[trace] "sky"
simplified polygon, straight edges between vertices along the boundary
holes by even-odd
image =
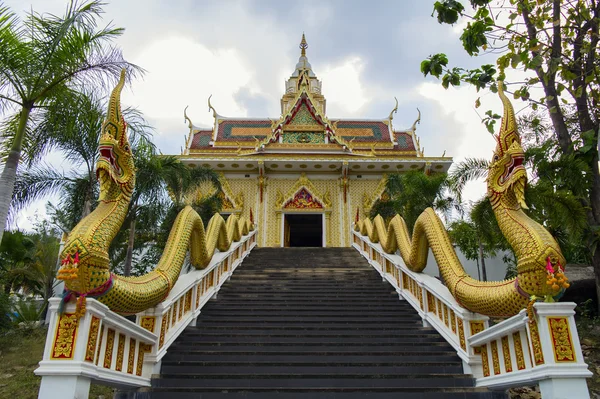
[[[188,129],[183,117],[183,109],[188,106],[187,114],[196,126],[212,127],[213,117],[207,106],[207,98],[212,95],[211,104],[224,116],[278,117],[285,81],[293,71],[300,54],[299,43],[304,32],[308,43],[307,56],[317,77],[321,80],[329,118],[386,118],[395,105],[394,97],[398,97],[399,107],[393,121],[395,129],[410,127],[416,119],[418,107],[423,115],[416,131],[426,156],[452,156],[455,162],[468,157],[491,158],[495,142],[479,118],[489,108],[501,114],[501,103],[494,94],[476,91],[470,87],[443,89],[438,80],[419,73],[420,62],[432,54],[442,52],[447,54],[453,66],[474,67],[484,63],[494,63],[493,59],[469,57],[460,45],[461,26],[440,25],[432,15],[434,0],[378,0],[368,1],[342,0],[292,2],[285,0],[170,0],[119,0],[106,4],[102,22],[126,29],[116,43],[123,51],[125,58],[147,70],[145,76],[133,82],[123,93],[122,104],[139,108],[156,131],[154,141],[163,154],[180,154]],[[5,0],[5,5],[22,15],[29,9],[62,15],[66,7],[67,0]],[[33,205],[18,216],[16,226],[27,229],[32,215],[44,215],[44,200]],[[480,182],[467,186],[466,197],[475,201],[485,194],[485,184]],[[49,160],[59,168],[64,166],[60,158],[53,157]],[[473,104],[479,96],[483,105],[476,110]]]

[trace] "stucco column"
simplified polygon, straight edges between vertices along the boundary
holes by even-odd
[[[330,247],[332,246],[331,235],[331,213],[332,212],[329,211],[325,212],[325,224],[326,238],[325,247]]]
[[[282,220],[282,212],[280,211],[276,211],[276,239],[274,244],[276,244],[273,246],[282,246],[281,236],[282,232],[282,226],[281,228]]]

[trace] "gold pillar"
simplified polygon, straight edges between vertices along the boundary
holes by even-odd
[[[277,234],[276,235],[275,246],[280,246],[282,245],[281,240],[281,236],[282,230],[281,232],[282,212],[280,211],[276,211],[276,230]]]
[[[325,226],[324,226],[326,233],[326,241],[325,245],[326,247],[330,247],[332,246],[331,241],[331,212],[326,212],[325,215]]]

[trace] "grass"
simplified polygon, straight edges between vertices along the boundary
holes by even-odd
[[[589,367],[589,369],[593,374],[593,376],[587,380],[591,395],[600,395],[600,318],[596,317],[592,318],[583,317],[578,315],[576,317],[576,322],[583,353],[585,360]]]
[[[6,398],[33,399],[37,398],[41,379],[33,373],[42,357],[47,330],[44,328],[27,332],[16,330],[0,335],[0,398]],[[97,385],[92,385],[90,392],[90,398],[96,399],[103,395],[105,399],[113,398],[113,388]]]

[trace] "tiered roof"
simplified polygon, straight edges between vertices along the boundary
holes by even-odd
[[[285,92],[281,101],[281,116],[277,118],[235,118],[219,115],[209,102],[209,107],[213,111],[214,125],[212,129],[198,128],[189,121],[190,133],[185,154],[191,157],[197,156],[205,158],[246,156],[248,160],[260,157],[311,156],[324,154],[350,160],[367,157],[374,159],[401,160],[419,159],[419,163],[427,164],[415,133],[417,120],[409,129],[396,130],[393,126],[393,115],[397,109],[397,105],[387,118],[377,119],[329,119],[326,114],[326,101],[321,92],[321,83],[317,78],[306,56],[307,45],[303,34],[301,45],[302,52],[295,70],[285,84]],[[439,159],[444,165],[442,169],[447,170],[451,162],[449,158]]]

